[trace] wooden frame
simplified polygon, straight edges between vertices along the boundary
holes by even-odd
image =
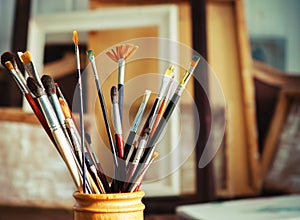
[[[262,156],[262,175],[263,179],[265,179],[269,171],[274,160],[275,155],[278,149],[278,142],[280,138],[283,128],[284,125],[288,116],[288,112],[291,106],[291,100],[296,99],[300,100],[300,90],[299,88],[297,89],[284,89],[280,92],[274,115],[273,114],[273,119],[271,123],[269,131],[265,141],[264,148]]]
[[[108,30],[129,28],[138,27],[147,27],[158,26],[158,37],[177,41],[178,35],[177,31],[178,23],[177,7],[174,5],[159,5],[157,6],[150,6],[124,7],[109,9],[76,12],[60,14],[38,16],[30,19],[28,38],[28,48],[36,65],[38,72],[42,72],[43,68],[43,62],[42,58],[44,53],[44,46],[46,42],[46,34],[63,33],[72,33],[73,29],[79,32],[83,32],[101,30]],[[154,183],[150,183],[143,187],[147,196],[155,196],[178,195],[180,191],[179,171],[167,177],[168,181],[162,181]],[[172,117],[174,118],[169,122],[173,128],[171,132],[170,137],[166,138],[166,143],[171,146],[179,131],[176,117]],[[179,53],[171,48],[170,54],[174,54]],[[26,105],[24,109],[28,109]]]
[[[245,25],[244,8],[242,0],[209,0],[207,3],[207,27],[208,49],[208,61],[217,75],[222,85],[227,105],[227,125],[223,150],[226,156],[226,163],[222,165],[225,166],[226,172],[224,187],[217,189],[217,195],[223,197],[254,195],[258,193],[261,186],[261,182],[259,168],[258,142],[256,121],[256,112],[252,66],[252,62],[249,41]]]

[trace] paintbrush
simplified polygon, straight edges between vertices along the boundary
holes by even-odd
[[[1,58],[1,62],[4,67],[6,67],[13,77],[30,106],[46,132],[49,137],[56,147],[56,144],[51,132],[51,131],[44,116],[37,101],[30,93],[27,87],[25,78],[24,77],[21,73],[17,66],[17,65],[14,54],[13,54],[9,52],[6,52],[2,54]]]
[[[29,51],[27,51],[23,53],[18,53],[21,60],[27,73],[31,76],[35,78],[40,85],[42,85],[42,83],[40,79],[39,75],[35,67],[35,65],[32,59],[31,55]]]
[[[105,101],[100,84],[97,70],[95,61],[94,54],[92,50],[89,50],[87,53],[89,59],[91,63],[95,80],[96,87],[98,92],[98,96],[101,106],[107,134],[109,141],[110,147],[113,155],[113,159],[115,167],[116,170],[118,166],[118,164],[117,154],[113,139],[109,121],[108,119],[108,115],[105,103]]]
[[[182,79],[171,99],[167,106],[162,118],[159,123],[153,135],[149,140],[147,144],[147,146],[141,159],[140,160],[140,164],[142,164],[146,162],[151,155],[151,152],[154,150],[151,148],[154,148],[159,137],[166,125],[172,113],[175,108],[184,89],[187,83],[191,77],[196,67],[200,60],[200,56],[194,55],[191,63],[188,70],[186,70]],[[131,179],[131,183],[136,181],[141,171],[142,166],[138,166],[134,174]],[[129,189],[131,184],[127,184],[127,186],[126,191],[130,191]]]
[[[128,44],[124,44],[126,45],[117,45],[114,51],[114,48],[109,51],[106,52],[107,56],[109,56],[113,61],[117,62],[118,66],[118,90],[119,96],[118,100],[120,112],[121,122],[122,122],[123,109],[124,95],[124,88],[125,68],[125,64],[128,59],[135,53],[138,48],[139,47],[134,45]]]
[[[170,67],[166,69],[166,70],[162,79],[162,80],[158,95],[154,102],[150,112],[142,130],[141,135],[142,136],[144,132],[145,129],[148,128],[151,130],[155,120],[155,118],[159,108],[161,100],[163,99],[164,95],[165,94],[168,87],[168,84],[174,71],[174,65],[170,65]]]
[[[113,119],[115,135],[117,148],[118,148],[118,156],[122,159],[124,155],[124,143],[122,135],[122,127],[120,117],[119,107],[118,102],[118,91],[116,87],[114,85],[111,89],[111,99],[113,107]]]
[[[150,137],[152,137],[163,115],[164,111],[165,111],[170,97],[173,91],[173,85],[175,81],[174,78],[174,74],[168,85],[167,94],[165,94],[163,100],[162,98],[161,104],[158,111],[156,116],[155,119],[154,124],[153,124],[151,132]]]
[[[83,192],[86,193],[86,184],[85,180],[86,175],[86,171],[85,166],[86,168],[85,161],[84,148],[85,138],[84,121],[83,104],[83,100],[82,81],[81,77],[80,60],[79,51],[78,40],[78,36],[77,31],[73,31],[73,40],[75,48],[75,52],[77,68],[78,81],[79,93],[79,106],[80,110],[79,114],[80,118],[80,122],[81,142],[82,160],[83,180]]]
[[[129,134],[126,141],[124,153],[124,158],[126,161],[126,163],[128,163],[127,161],[129,160],[134,149],[133,143],[136,135],[137,130],[141,121],[142,117],[148,101],[151,94],[151,92],[150,90],[146,90],[143,97],[142,101],[137,112],[134,120],[131,126]]]
[[[41,77],[41,81],[44,87],[49,99],[52,104],[54,110],[59,121],[61,125],[61,126],[65,128],[65,117],[60,105],[57,95],[54,79],[49,75],[44,75]]]
[[[16,82],[20,88],[20,89],[24,95],[28,89],[23,87],[27,87],[26,85],[26,81],[24,76],[19,69],[16,61],[16,57],[13,53],[6,51],[8,52],[4,52],[1,56],[1,62],[4,67],[8,68],[5,63],[8,61],[10,61],[12,65],[12,66],[9,71],[13,70],[15,72],[11,74],[15,75],[14,76],[14,80],[15,78]]]
[[[36,97],[41,107],[43,113],[46,119],[48,126],[49,126],[56,143],[59,151],[68,168],[73,180],[79,191],[82,191],[82,182],[81,173],[77,166],[75,157],[73,156],[70,144],[58,120],[50,102],[48,98],[43,89],[35,79],[31,77],[27,77],[27,85],[30,90]]]
[[[165,111],[153,135],[150,139],[148,145],[147,150],[149,149],[150,150],[156,143],[162,131],[165,127],[175,108],[178,102],[181,95],[185,88],[187,83],[191,77],[197,65],[200,60],[200,56],[194,55],[192,59],[192,61],[188,70],[186,70],[182,79],[171,99],[167,106]],[[142,163],[145,159],[146,161],[147,154],[144,154],[144,160],[142,160]]]

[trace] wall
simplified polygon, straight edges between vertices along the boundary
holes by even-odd
[[[246,23],[247,23],[249,35],[252,37],[277,37],[286,39],[286,64],[284,70],[289,72],[300,73],[300,64],[299,60],[300,54],[300,23],[299,25],[300,15],[299,11],[300,9],[300,1],[298,0],[245,0]]]

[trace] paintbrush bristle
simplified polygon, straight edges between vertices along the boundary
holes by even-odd
[[[167,76],[173,77],[172,76],[174,72],[175,68],[175,67],[172,63],[168,69],[166,69],[165,74]]]
[[[5,63],[5,67],[6,66],[8,70],[10,70],[14,69],[14,67],[10,61],[8,61]]]
[[[116,86],[112,86],[111,91],[111,97],[112,103],[118,103],[118,90]]]
[[[43,95],[45,94],[44,91],[44,90],[39,84],[33,77],[29,76],[27,79],[27,85],[30,91],[38,98]]]
[[[7,67],[6,64],[7,61],[10,61],[12,65],[13,64],[16,62],[15,59],[15,55],[13,53],[9,52],[4,52],[1,56],[1,62],[4,67]]]
[[[54,94],[56,94],[56,88],[55,83],[53,79],[50,75],[44,75],[41,77],[41,81],[43,85],[48,96],[50,96]]]
[[[88,58],[91,60],[93,59],[94,55],[93,50],[88,50],[87,53]]]
[[[77,46],[78,44],[78,36],[77,31],[73,31],[73,39],[72,39],[75,45]]]
[[[22,61],[25,65],[32,62],[32,58],[30,53],[31,52],[27,51],[23,53],[20,57]]]
[[[72,117],[71,114],[70,110],[68,106],[68,105],[64,99],[60,98],[59,97],[59,102],[61,106],[61,108],[65,117],[65,118],[70,119]]]
[[[113,61],[118,62],[118,60],[122,59],[127,60],[135,53],[138,48],[138,46],[130,44],[126,44],[122,45],[118,45],[114,48],[113,48],[106,52],[106,55],[112,59]]]

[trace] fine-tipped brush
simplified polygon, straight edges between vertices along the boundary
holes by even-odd
[[[82,191],[82,180],[81,173],[76,163],[76,160],[73,155],[70,144],[68,140],[65,136],[65,134],[57,118],[48,98],[43,89],[35,79],[31,77],[27,77],[27,85],[30,90],[36,97],[41,107],[43,113],[46,119],[54,138],[57,145],[59,151],[68,168],[73,180],[79,191]]]
[[[106,52],[107,56],[109,57],[118,64],[118,90],[119,96],[118,100],[120,112],[121,122],[122,122],[123,109],[124,95],[124,88],[125,68],[125,64],[128,59],[135,53],[138,48],[139,47],[134,45],[128,44],[124,44],[126,45],[120,45],[116,46],[116,48]]]
[[[167,106],[162,118],[159,123],[153,135],[149,140],[147,144],[147,146],[142,157],[140,161],[140,165],[141,164],[145,163],[148,160],[151,155],[151,153],[156,144],[159,137],[166,125],[179,100],[180,97],[185,88],[187,83],[191,77],[196,67],[200,60],[200,56],[194,55],[192,59],[192,61],[188,70],[186,70],[182,79],[170,101]],[[132,182],[136,182],[142,168],[142,165],[138,166],[135,173],[131,179],[130,181]],[[130,191],[127,186],[126,191]]]
[[[115,168],[116,170],[118,166],[117,151],[115,146],[114,143],[111,130],[110,125],[108,118],[108,115],[105,103],[105,101],[100,84],[99,80],[98,73],[96,66],[94,54],[92,50],[89,50],[87,53],[89,59],[91,63],[93,71],[95,82],[98,93],[98,97],[100,102],[103,116],[105,124],[107,134],[109,141],[110,147],[112,152]]]
[[[137,112],[134,120],[131,126],[130,131],[125,144],[124,157],[124,158],[126,161],[126,163],[128,163],[127,161],[129,160],[134,149],[133,143],[136,135],[137,130],[141,121],[142,117],[148,101],[151,94],[151,92],[150,90],[146,90],[143,97],[142,101]]]
[[[83,192],[86,193],[86,168],[84,150],[85,137],[84,122],[83,104],[83,100],[82,81],[81,77],[80,60],[79,51],[78,40],[78,36],[77,31],[73,31],[73,40],[75,48],[75,52],[77,68],[78,81],[79,93],[79,103],[80,113],[79,111],[80,119],[80,124],[81,140],[82,160],[83,180]]]
[[[27,73],[31,76],[35,78],[40,85],[42,85],[42,83],[40,79],[39,75],[35,67],[35,65],[32,59],[31,55],[29,51],[27,51],[25,52],[20,54],[20,58],[22,62]]]

